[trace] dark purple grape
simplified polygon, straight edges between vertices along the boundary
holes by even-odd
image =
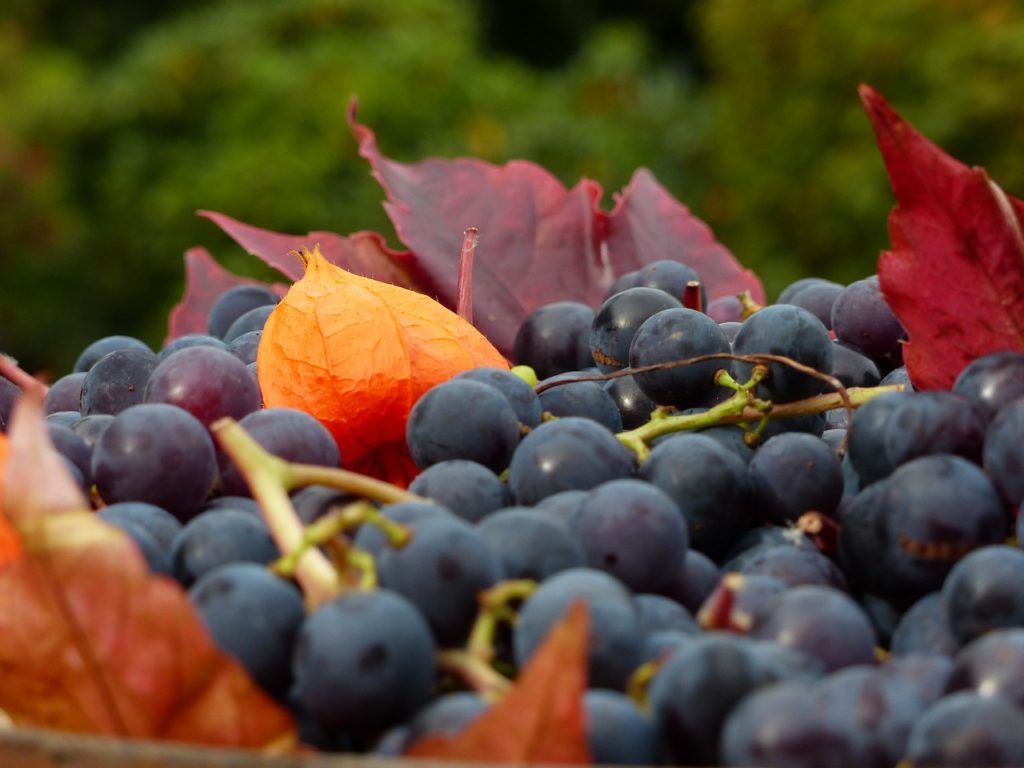
[[[99,437],[113,421],[114,416],[109,414],[95,414],[93,415],[81,417],[71,425],[71,429],[83,439],[91,451]]]
[[[909,374],[904,364],[894,368],[884,375],[878,386],[902,385],[905,391],[911,392],[917,391],[910,379]]]
[[[746,696],[728,712],[721,729],[719,749],[721,765],[737,767],[762,766],[766,768],[819,768],[823,766],[854,765],[857,754],[852,743],[855,738],[851,726],[826,719],[815,694],[816,686],[808,680],[790,680],[762,687]]]
[[[887,462],[895,468],[917,457],[930,454],[953,454],[961,456],[977,464],[981,464],[987,421],[982,409],[961,395],[942,390],[908,393],[890,413],[882,438]]]
[[[521,666],[525,664],[550,631],[575,601],[587,603],[590,619],[590,640],[588,648],[588,678],[590,687],[624,690],[626,681],[639,663],[643,646],[639,615],[629,590],[619,581],[605,572],[587,568],[576,568],[562,571],[544,580],[522,605],[514,631],[514,647],[517,663]]]
[[[906,606],[926,594],[940,589],[947,574],[957,561],[973,549],[1002,542],[1009,531],[1001,497],[979,467],[958,456],[936,454],[915,459],[901,466],[888,478],[867,487],[845,505],[840,520],[839,551],[845,572],[864,590]]]
[[[805,309],[819,319],[830,330],[832,326],[831,316],[834,303],[845,288],[841,284],[826,280],[820,280],[807,285],[787,296],[787,300],[776,302],[780,304],[791,304]]]
[[[881,292],[877,277],[873,276],[849,284],[836,298],[832,308],[832,328],[839,340],[853,346],[873,358],[884,357],[896,349],[900,341],[906,338],[906,333],[902,325],[886,302]]]
[[[1024,707],[1024,628],[1015,627],[991,630],[962,647],[954,658],[954,667],[947,686],[947,691],[973,690],[984,696],[1005,698],[1020,707]]]
[[[566,372],[544,380],[539,383],[545,385],[558,381],[567,382],[543,389],[538,396],[543,411],[557,417],[579,417],[594,420],[612,432],[620,432],[623,427],[622,418],[617,405],[612,397],[600,383],[595,381],[570,381],[580,376],[581,372]]]
[[[532,428],[541,424],[543,408],[535,390],[526,381],[510,371],[493,367],[482,367],[467,370],[457,375],[455,379],[468,379],[491,386],[504,395],[515,411],[520,423]]]
[[[877,395],[856,410],[848,428],[848,456],[864,486],[869,485],[889,475],[895,467],[887,457],[884,445],[884,436],[893,413],[911,394],[900,392],[892,392]]]
[[[950,571],[942,587],[942,591],[951,632],[960,644],[965,644],[994,629],[1013,627],[1024,627],[1024,552],[1020,548],[1003,545],[994,545],[980,548],[966,555]]]
[[[755,453],[749,464],[749,470],[753,485],[752,505],[756,515],[766,522],[777,524],[793,523],[805,512],[816,511],[829,516],[833,515],[842,496],[843,482],[841,465],[833,450],[819,438],[805,433],[791,432],[775,436],[766,441]]]
[[[712,299],[706,306],[705,311],[713,320],[721,325],[735,325],[737,330],[742,321],[744,308],[742,302],[735,296],[727,295]]]
[[[537,502],[533,507],[537,511],[553,519],[561,524],[568,526],[569,521],[587,495],[588,491],[582,490],[566,490],[547,496]]]
[[[643,322],[658,312],[672,308],[682,308],[682,302],[658,288],[634,287],[614,294],[605,301],[594,316],[590,337],[590,346],[594,361],[602,372],[609,372],[626,367],[629,363],[629,351],[634,335]]]
[[[376,554],[378,574],[381,586],[395,591],[410,600],[425,617],[440,646],[450,647],[464,644],[478,612],[477,595],[503,578],[502,563],[485,536],[473,526],[454,516],[439,516],[421,520],[416,526],[412,540],[400,549],[384,548]]]
[[[910,732],[903,764],[925,768],[960,768],[964,766],[1000,768],[1024,764],[1024,711],[1000,697],[964,692],[945,697],[934,704],[919,717]]]
[[[831,375],[834,362],[833,345],[827,330],[820,320],[806,310],[792,305],[771,305],[756,312],[745,320],[733,343],[733,351],[739,355],[769,354],[783,356],[824,374]],[[774,402],[787,402],[820,394],[827,386],[821,379],[778,362],[768,364],[769,374],[757,387],[758,394]],[[753,369],[753,363],[737,362],[733,365],[740,381],[748,381]]]
[[[647,593],[634,595],[634,601],[639,614],[641,629],[646,635],[656,632],[665,631],[675,631],[687,634],[697,634],[700,630],[692,614],[684,607],[676,601],[662,595]]]
[[[238,337],[251,332],[262,331],[269,316],[275,309],[275,305],[263,305],[249,310],[237,318],[224,333],[223,340],[229,347]]]
[[[681,567],[671,574],[668,582],[659,589],[658,593],[666,596],[679,603],[694,615],[718,583],[721,576],[719,568],[711,558],[699,551],[690,548]]]
[[[148,349],[128,348],[111,352],[93,364],[82,382],[80,408],[81,415],[107,414],[116,415],[130,406],[142,403],[147,383],[158,362],[157,356]]]
[[[187,520],[197,512],[211,491],[216,475],[215,452],[211,437],[202,423],[183,409],[168,404],[138,404],[125,409],[115,416],[96,441],[92,458],[92,474],[100,499],[109,504],[124,501],[145,501],[164,508],[181,520]]]
[[[477,523],[477,529],[489,543],[501,562],[504,579],[529,579],[540,581],[555,573],[572,568],[584,566],[586,557],[580,542],[567,527],[541,512],[529,508],[511,507],[488,515]]]
[[[1021,446],[1024,442],[1024,398],[1007,404],[995,414],[985,434],[982,453],[982,462],[985,469],[1011,508],[1018,508],[1024,500],[1024,455],[1021,450]]]
[[[270,453],[286,461],[338,468],[341,462],[340,452],[330,432],[315,418],[298,409],[279,407],[252,411],[238,422],[258,444]],[[226,455],[220,454],[219,461],[222,495],[251,496],[246,480]]]
[[[783,543],[779,544],[766,544],[751,548],[722,564],[722,571],[727,572],[736,571],[746,575],[758,574],[776,578],[792,586],[815,585],[846,591],[849,587],[843,571],[835,562],[809,543],[798,545]]]
[[[535,504],[545,497],[561,491],[576,489],[589,490],[604,481],[632,476],[635,464],[634,455],[618,441],[612,433],[596,422],[578,417],[567,417],[541,424],[521,441],[513,454],[509,469],[509,486],[514,502],[523,505]]]
[[[705,308],[708,304],[707,293],[698,273],[691,267],[683,262],[666,259],[650,262],[635,270],[623,274],[609,290],[606,298],[627,288],[638,287],[647,287],[659,289],[681,301],[687,286],[692,282],[701,283],[701,305]]]
[[[194,346],[177,351],[163,360],[150,375],[144,394],[145,402],[175,405],[189,412],[207,427],[224,416],[238,420],[260,408],[261,400],[258,388],[243,363],[227,351],[208,346]]]
[[[201,509],[201,513],[213,510],[231,509],[251,515],[258,518],[262,518],[262,509],[257,501],[253,498],[240,496],[226,495],[210,499]],[[298,491],[292,498],[294,504],[295,497],[303,491]],[[323,487],[317,486],[308,486],[309,488],[318,489]]]
[[[86,371],[68,374],[56,380],[50,387],[44,399],[44,413],[51,414],[62,411],[71,411],[80,412],[82,384],[86,376]]]
[[[260,307],[277,304],[280,298],[273,290],[266,286],[247,284],[230,288],[221,294],[214,302],[208,315],[208,329],[211,336],[223,339],[231,326],[236,320],[247,312]]]
[[[262,330],[254,330],[242,334],[232,339],[230,343],[226,345],[226,350],[237,358],[246,365],[256,362],[259,345],[262,337]]]
[[[97,514],[104,521],[116,526],[128,525],[144,529],[151,534],[158,544],[169,554],[175,537],[183,527],[181,521],[161,507],[143,502],[119,502],[102,507]]]
[[[595,764],[606,765],[655,765],[659,750],[659,731],[655,722],[641,711],[635,702],[623,693],[606,690],[596,689],[585,692],[583,700],[583,707],[589,750]]]
[[[136,338],[122,335],[112,335],[97,340],[88,345],[80,354],[73,367],[73,372],[87,372],[100,359],[107,354],[114,351],[124,349],[139,349],[152,352],[151,348],[144,342]]]
[[[490,513],[507,506],[510,501],[510,495],[505,485],[492,470],[478,463],[462,459],[453,459],[436,463],[422,471],[408,486],[411,492],[435,501],[469,522],[477,522]]]
[[[880,668],[882,675],[896,679],[907,686],[927,707],[937,701],[944,695],[954,667],[953,659],[947,654],[924,652],[926,653],[910,653],[898,656],[890,656]]]
[[[816,285],[827,285],[835,282],[825,278],[812,276],[798,279],[785,287],[781,292],[776,300],[775,304],[787,304],[794,295],[808,287]]]
[[[201,513],[189,521],[176,536],[171,546],[171,559],[175,577],[186,587],[216,568],[230,563],[247,562],[266,565],[279,558],[281,554],[263,520],[246,512],[230,509],[221,509]]]
[[[438,517],[447,518],[455,516],[450,510],[433,502],[400,502],[382,506],[380,510],[383,516],[405,527],[413,529],[413,536],[417,526],[425,520]],[[362,525],[356,533],[354,540],[355,546],[368,552],[376,557],[390,546],[386,535],[379,527],[372,525]]]
[[[876,635],[867,616],[854,600],[844,593],[833,588],[814,585],[802,585],[790,588],[773,599],[764,618],[753,630],[754,637],[773,640],[786,647],[802,651],[819,659],[829,672],[856,664],[873,664]]]
[[[697,637],[679,647],[657,672],[649,687],[649,703],[669,748],[671,761],[697,765],[719,765],[719,740],[723,724],[735,707],[755,690],[783,680],[812,680],[820,674],[820,665],[800,652],[726,633],[710,633]]]
[[[143,557],[150,572],[157,575],[173,578],[173,566],[170,555],[169,550],[160,545],[150,531],[133,523],[123,523],[114,527],[116,527],[133,540],[139,551]]]
[[[717,323],[703,313],[687,308],[661,310],[646,319],[636,331],[629,349],[629,367],[636,368],[731,351],[730,343]],[[686,408],[706,404],[719,390],[714,378],[717,371],[723,369],[731,372],[732,365],[729,360],[717,359],[695,364],[634,373],[633,377],[640,388],[650,399],[659,404]]]
[[[961,371],[954,382],[953,391],[978,404],[991,417],[1004,406],[1024,396],[1024,353],[1013,350],[995,352],[976,358]]]
[[[296,699],[325,730],[370,735],[404,721],[429,701],[435,680],[435,645],[429,627],[420,612],[405,598],[387,589],[350,591],[323,605],[307,617],[301,626],[296,641],[293,668]]]
[[[82,474],[86,488],[92,485],[91,466],[91,459],[92,453],[91,449],[85,441],[69,427],[48,422],[47,429],[50,440],[57,452],[73,463]]]
[[[82,418],[80,412],[76,411],[57,411],[46,416],[45,420],[47,424],[56,424],[61,426],[70,428]]]
[[[622,421],[622,428],[628,430],[638,427],[649,421],[651,413],[658,406],[638,386],[633,376],[621,376],[609,380],[603,385],[606,392],[610,395],[618,410]]]
[[[639,477],[655,485],[669,495],[681,511],[686,521],[691,547],[714,558],[724,553],[749,525],[751,520],[751,478],[747,464],[734,453],[712,438],[701,434],[685,434],[657,445],[640,467]]]
[[[595,311],[583,303],[565,301],[542,305],[527,316],[518,330],[514,342],[513,360],[516,364],[531,366],[540,380],[563,372],[577,370],[594,365],[590,350],[590,333]]]
[[[919,598],[902,615],[893,633],[890,645],[890,650],[894,657],[902,657],[911,654],[938,654],[953,656],[960,649],[960,644],[954,636],[950,627],[945,601],[941,592],[936,591]]]
[[[457,459],[472,460],[499,473],[506,469],[519,441],[519,421],[515,411],[505,396],[492,386],[465,379],[453,379],[433,386],[417,400],[410,413],[406,427],[406,439],[413,461],[422,469],[442,461]]]
[[[354,496],[330,487],[319,485],[309,485],[291,495],[292,504],[299,518],[304,525],[309,525],[322,517],[333,509],[339,509],[356,500]],[[253,499],[244,497],[225,497],[239,503],[253,504],[256,508],[255,513],[260,515],[259,506]]]
[[[684,559],[688,548],[688,537],[685,519],[671,497],[656,485],[636,479],[619,479],[600,484],[589,493],[570,520],[570,527],[582,544],[587,566],[610,573],[635,592],[653,592],[665,584]]]
[[[288,692],[292,682],[291,662],[296,638],[305,615],[301,593],[294,586],[256,563],[236,562],[218,567],[208,572],[192,585],[188,594],[210,636],[219,649],[238,660],[250,675],[266,692],[280,699]]]
[[[158,359],[162,361],[172,354],[182,349],[197,346],[211,346],[222,350],[226,350],[227,346],[220,338],[207,334],[194,333],[179,336],[169,341],[158,353]]]
[[[879,369],[875,362],[859,351],[837,340],[833,345],[834,360],[832,374],[837,379],[846,387],[874,387],[880,383],[881,377]]]

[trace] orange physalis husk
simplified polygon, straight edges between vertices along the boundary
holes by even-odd
[[[8,451],[8,443],[5,435],[0,432],[0,567],[17,559],[21,552],[21,542],[14,528],[4,513],[2,504],[4,483]]]
[[[486,366],[508,368],[508,361],[476,328],[428,296],[347,272],[325,260],[316,247],[312,252],[304,248],[301,255],[306,273],[291,288],[266,321],[257,356],[257,370],[265,407],[296,407],[314,416],[331,431],[341,450],[344,467],[385,479],[404,487],[418,471],[410,458],[405,442],[406,423],[411,408],[425,391],[467,369]]]

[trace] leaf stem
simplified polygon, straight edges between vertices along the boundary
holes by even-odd
[[[478,243],[478,231],[476,227],[470,227],[465,230],[460,254],[457,284],[457,299],[456,304],[457,314],[467,322],[473,324],[472,281],[475,251]]]

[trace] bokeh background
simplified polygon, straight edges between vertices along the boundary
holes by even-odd
[[[585,175],[605,186],[607,208],[638,165],[650,168],[662,184],[709,224],[740,261],[759,272],[771,298],[798,276],[818,275],[846,283],[870,273],[887,239],[885,220],[893,199],[855,86],[868,81],[928,136],[970,165],[984,165],[1010,193],[1024,194],[1024,8],[1018,0],[772,0],[516,0],[104,0],[5,0],[0,15],[0,347],[32,371],[59,377],[89,341],[112,332],[136,335],[158,348],[165,334],[167,311],[181,296],[185,248],[203,244],[231,271],[266,279],[272,274],[193,212],[204,207],[282,232],[378,230],[399,246],[380,204],[382,197],[343,120],[348,99],[357,94],[360,118],[375,130],[384,153],[403,161],[470,155],[498,163],[521,157],[542,164],[569,186]]]

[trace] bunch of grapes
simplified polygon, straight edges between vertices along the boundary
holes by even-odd
[[[53,443],[101,516],[133,538],[152,570],[182,583],[218,646],[239,660],[258,684],[295,714],[304,742],[324,750],[396,756],[427,735],[458,733],[488,708],[574,602],[586,602],[591,618],[584,713],[594,761],[608,764],[769,766],[1024,765],[1024,554],[1017,544],[1024,491],[1024,353],[1003,351],[977,359],[962,372],[951,391],[917,391],[901,361],[904,332],[872,276],[845,286],[815,277],[795,282],[767,307],[734,296],[708,302],[695,271],[678,262],[658,262],[619,278],[599,308],[564,301],[536,309],[518,330],[512,370],[474,369],[427,390],[408,415],[407,448],[421,471],[402,498],[364,500],[354,489],[325,481],[290,491],[289,506],[319,553],[334,556],[345,588],[310,606],[293,566],[303,553],[283,551],[246,472],[210,431],[227,416],[270,454],[290,463],[336,469],[345,463],[329,431],[301,410],[263,407],[254,365],[262,326],[279,297],[251,285],[223,293],[209,315],[209,333],[180,337],[157,352],[130,336],[95,341],[50,389],[45,403]],[[0,426],[4,426],[18,388],[0,377]]]

